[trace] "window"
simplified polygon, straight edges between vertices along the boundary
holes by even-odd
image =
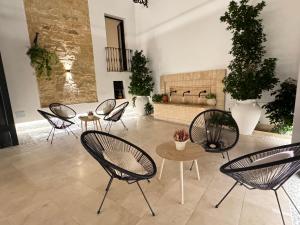
[[[107,69],[109,71],[128,71],[129,69],[129,62],[128,64],[131,55],[130,50],[126,50],[125,42],[124,27],[124,21],[110,16],[105,16],[106,33],[107,43],[106,51]]]

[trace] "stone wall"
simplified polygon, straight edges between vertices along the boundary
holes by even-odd
[[[216,95],[217,104],[216,107],[220,109],[224,109],[225,105],[225,95],[223,91],[224,86],[222,82],[226,74],[226,69],[220,69],[216,70],[213,70],[183,73],[164,75],[160,77],[160,89],[161,93],[165,93],[169,95],[171,91],[178,91],[172,94],[171,101],[174,103],[183,103],[198,104],[205,104],[206,100],[205,95],[209,93],[217,94]],[[206,94],[203,93],[200,98],[198,96],[199,92],[206,90]],[[184,99],[182,96],[184,91],[190,91],[190,94],[185,94]]]
[[[38,78],[38,85],[40,101],[42,107],[47,107],[50,103],[57,102],[68,104],[84,103],[97,101],[96,79],[95,76],[93,50],[90,26],[88,4],[88,0],[24,0],[25,11],[27,20],[29,34],[31,43],[33,42],[36,32],[40,33],[38,41],[40,45],[50,50],[55,51],[59,58],[59,64],[53,68],[51,81],[43,78]],[[68,69],[72,72],[67,72]]]

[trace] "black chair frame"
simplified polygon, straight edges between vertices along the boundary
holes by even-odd
[[[95,112],[97,115],[104,116],[108,115],[111,111],[115,108],[116,104],[116,99],[108,99],[104,101],[99,104],[96,109]],[[111,108],[110,112],[104,113],[100,113],[99,111],[108,103],[110,103],[112,107],[112,110]]]
[[[115,107],[115,109],[113,110],[119,109],[114,115],[110,115],[110,114],[105,116],[104,119],[104,120],[108,122],[106,125],[105,129],[106,131],[108,127],[108,132],[109,134],[113,123],[120,121],[125,129],[128,130],[128,129],[124,123],[122,119],[122,117],[126,109],[126,108],[129,104],[129,102],[125,102]]]
[[[74,125],[75,123],[71,121],[58,116],[41,110],[37,110],[49,123],[52,127],[46,140],[48,141],[52,133],[51,143],[52,145],[55,134],[55,129],[64,130],[69,134],[70,131],[77,139],[77,135],[70,129],[70,126]],[[57,121],[54,121],[50,118],[53,118]]]
[[[55,115],[61,118],[65,119],[69,120],[67,119],[72,119],[76,117],[77,114],[75,110],[68,106],[60,103],[51,103],[49,106],[50,111]],[[56,114],[58,113],[53,109],[58,107],[62,107],[66,108],[72,112],[73,114],[73,115],[66,117]]]
[[[98,209],[97,214],[100,214],[103,205],[111,186],[114,179],[116,179],[127,182],[128,184],[132,184],[136,183],[144,198],[153,216],[156,216],[139,182],[145,180],[149,181],[150,183],[150,179],[154,177],[157,171],[157,168],[153,159],[143,150],[137,146],[121,138],[105,132],[97,131],[85,131],[81,136],[81,142],[84,147],[94,159],[98,161],[98,162],[110,177],[109,181],[106,187],[104,196]],[[103,151],[106,151],[105,147],[112,149],[115,147],[114,143],[110,143],[108,139],[116,141],[122,144],[127,147],[130,152],[133,152],[134,157],[138,159],[138,161],[147,164],[148,173],[144,175],[134,173],[124,169],[120,167],[105,159],[103,155]],[[95,145],[100,148],[100,152],[94,149]]]
[[[206,152],[215,153],[221,153],[224,160],[225,159],[224,152],[226,155],[229,162],[231,160],[230,159],[228,151],[232,149],[237,143],[239,139],[239,130],[238,126],[235,121],[232,117],[230,112],[222,110],[216,109],[210,109],[200,113],[193,119],[189,128],[189,134],[191,142],[198,144],[202,146]],[[194,140],[193,130],[194,128],[194,124],[197,123],[198,119],[202,117],[202,115],[205,119],[205,115],[210,114],[214,113],[226,115],[226,117],[231,118],[231,122],[232,122],[231,126],[235,129],[236,135],[235,140],[228,146],[222,146],[222,142],[218,140],[222,137],[222,129],[224,125],[225,124],[219,124],[217,128],[219,131],[216,136],[210,136],[208,139],[207,135],[208,135],[206,132],[206,141],[202,141],[200,142],[196,140]],[[210,149],[208,145],[209,143],[209,138],[215,145],[216,143],[216,148],[214,149]],[[192,170],[194,163],[194,161],[189,169]],[[205,127],[206,125],[206,120],[205,122]]]
[[[243,186],[249,190],[259,189],[260,190],[270,190],[274,192],[277,202],[281,216],[283,224],[285,225],[284,217],[282,211],[277,191],[282,188],[284,192],[300,216],[300,212],[296,205],[286,190],[283,186],[288,179],[296,173],[300,168],[300,143],[293,143],[295,144],[286,145],[263,150],[245,155],[235,159],[221,166],[220,171],[236,180],[234,184],[214,208],[218,208],[220,205],[234,188],[239,184]],[[297,154],[294,157],[272,162],[253,166],[245,166],[242,164],[248,164],[259,158],[281,152],[288,151],[291,149]],[[249,172],[253,179],[254,179],[253,175],[255,171],[263,170],[267,171],[269,169],[276,169],[275,173],[271,176],[269,175],[265,177],[260,179],[260,182],[264,181],[266,183],[261,183],[261,184],[250,181],[244,178],[243,174]]]

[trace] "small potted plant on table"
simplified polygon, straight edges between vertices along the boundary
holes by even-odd
[[[216,101],[216,95],[213,93],[208,93],[210,94],[206,95],[206,101],[207,105],[211,106],[215,106],[217,102]]]
[[[177,151],[178,150],[180,150],[180,151],[185,149],[186,144],[189,139],[189,135],[187,131],[184,129],[178,129],[180,130],[176,130],[174,134],[174,139]]]

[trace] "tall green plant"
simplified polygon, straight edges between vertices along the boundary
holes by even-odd
[[[270,102],[263,106],[266,110],[266,114],[270,121],[270,123],[274,125],[274,131],[280,133],[284,133],[288,132],[292,130],[294,113],[295,104],[296,96],[297,89],[296,80],[290,78],[281,83],[280,88],[272,93],[275,97],[274,101]]]
[[[255,5],[248,4],[249,0],[241,0],[239,3],[235,1],[230,2],[227,12],[220,18],[221,22],[227,23],[227,29],[233,34],[232,41],[232,48],[230,53],[234,57],[229,66],[230,73],[224,79],[224,92],[230,93],[233,98],[238,100],[255,99],[260,99],[263,91],[268,91],[274,88],[278,81],[275,75],[276,58],[263,58],[266,53],[264,43],[267,41],[266,36],[263,30],[262,19],[260,18],[260,14],[266,4],[263,1]]]
[[[135,51],[133,56],[132,59],[132,67],[131,65],[132,74],[130,78],[129,93],[135,96],[150,96],[150,93],[153,91],[154,85],[153,79],[151,75],[152,71],[148,68],[147,63],[148,65],[148,60],[144,54],[143,55],[143,51]]]

